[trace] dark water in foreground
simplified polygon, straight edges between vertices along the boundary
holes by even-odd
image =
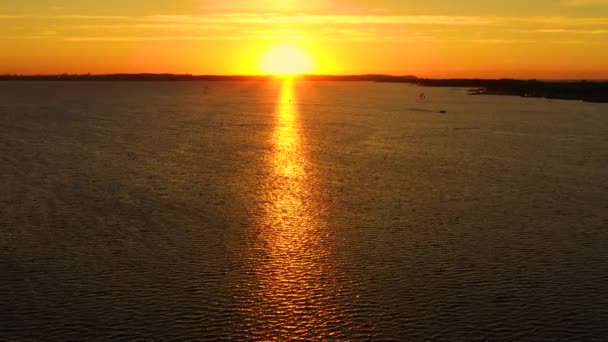
[[[416,103],[419,88],[397,84],[349,83],[304,83],[293,85],[274,83],[0,83],[0,340],[79,340],[140,338],[144,340],[504,340],[606,340],[608,335],[608,105],[507,97],[470,97],[461,89],[426,89],[427,103]]]

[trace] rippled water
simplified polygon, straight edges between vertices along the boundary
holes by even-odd
[[[511,97],[467,96],[464,89],[420,88],[401,84],[276,82],[254,83],[0,83],[0,324],[0,340],[89,340],[94,339],[193,340],[549,340],[605,340],[608,336],[608,115],[607,105]],[[425,91],[428,101],[416,102],[419,92]]]

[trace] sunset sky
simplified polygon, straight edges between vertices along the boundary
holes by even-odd
[[[508,1],[448,0],[264,0],[256,1],[234,0],[157,0],[90,1],[82,0],[1,0],[0,5],[0,73],[40,74],[71,73],[160,72],[206,74],[263,74],[262,61],[266,52],[284,43],[300,48],[310,56],[313,65],[311,72],[321,74],[357,74],[366,73],[413,74],[424,77],[604,78],[608,78],[608,0],[512,0]]]

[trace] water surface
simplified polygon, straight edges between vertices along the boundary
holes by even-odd
[[[0,83],[0,302],[5,310],[0,322],[0,340],[140,339],[153,340],[531,340],[604,340],[608,335],[608,111],[607,105],[513,97],[467,96],[465,89],[416,87],[404,84],[275,82],[227,83]],[[428,101],[417,101],[419,92],[425,92]]]

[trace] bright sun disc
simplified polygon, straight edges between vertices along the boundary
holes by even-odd
[[[313,68],[312,61],[305,51],[298,47],[289,45],[283,45],[271,48],[262,59],[261,64],[261,68],[265,73],[277,75],[295,75],[309,73]]]

